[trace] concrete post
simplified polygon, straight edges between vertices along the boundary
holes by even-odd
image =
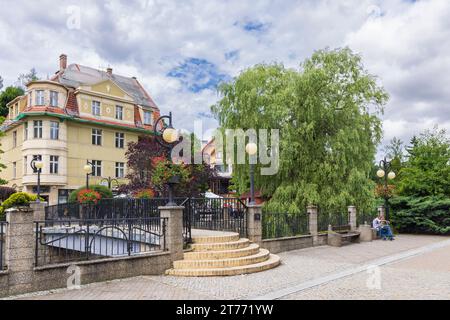
[[[350,228],[353,232],[354,231],[357,229],[357,210],[355,206],[350,206],[348,207],[349,221]]]
[[[309,232],[313,238],[313,244],[315,247],[318,243],[318,210],[317,206],[308,206],[307,209],[307,213],[309,217]]]
[[[19,208],[11,208],[6,211],[6,220],[8,224],[6,236],[5,258],[9,273],[9,278],[8,283],[10,295],[33,291],[33,273],[35,253],[35,243],[34,218],[33,209],[28,207],[23,207]]]
[[[172,257],[172,261],[179,260],[183,259],[183,247],[184,243],[183,236],[183,206],[166,206],[162,207],[159,207],[160,213],[160,218],[169,218],[166,222],[165,248],[170,252]],[[161,226],[161,231],[163,230]],[[160,222],[163,224],[163,221]]]
[[[48,205],[47,202],[30,202],[30,207],[34,212],[34,221],[44,221],[45,219],[45,207]]]
[[[256,243],[260,245],[262,244],[262,205],[248,205],[247,210],[247,237],[251,242]]]

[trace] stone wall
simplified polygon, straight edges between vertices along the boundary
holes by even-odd
[[[268,250],[274,254],[282,252],[296,250],[311,247],[313,247],[313,236],[309,235],[301,236],[291,237],[272,239],[263,240],[261,246],[263,248]]]
[[[161,216],[167,217],[166,244],[167,251],[159,251],[131,256],[47,265],[35,267],[35,254],[36,242],[34,218],[42,218],[43,204],[34,204],[29,208],[15,208],[7,210],[7,228],[5,246],[6,265],[9,268],[5,271],[0,271],[0,297],[4,297],[26,293],[67,287],[69,278],[74,279],[75,272],[79,281],[69,282],[78,285],[144,275],[161,275],[168,269],[172,268],[173,261],[178,260],[183,253],[182,218],[182,207],[161,207]]]

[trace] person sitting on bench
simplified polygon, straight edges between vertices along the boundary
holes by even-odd
[[[389,221],[386,221],[383,213],[382,213],[373,220],[373,228],[377,230],[377,234],[384,240],[390,239],[391,241],[394,240],[394,237],[391,229],[389,225]]]

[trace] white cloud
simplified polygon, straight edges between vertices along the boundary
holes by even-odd
[[[450,130],[450,29],[450,2],[445,0],[424,0],[415,2],[403,0],[349,0],[335,1],[327,0],[279,1],[162,1],[156,0],[112,1],[14,1],[0,0],[0,74],[5,80],[5,85],[13,83],[19,74],[35,66],[42,77],[57,70],[59,53],[68,53],[69,61],[96,67],[112,66],[116,73],[139,77],[163,112],[174,111],[176,124],[184,128],[191,128],[194,120],[209,111],[209,106],[217,100],[216,91],[210,88],[195,93],[188,90],[177,79],[166,76],[171,70],[190,58],[204,59],[215,65],[219,74],[237,75],[239,71],[260,62],[279,61],[290,67],[295,67],[315,50],[327,47],[341,47],[347,45],[363,56],[365,64],[370,72],[376,74],[391,95],[385,116],[385,142],[396,136],[408,141],[412,134],[436,123]],[[80,8],[80,29],[67,28],[68,7],[75,4]],[[250,22],[255,26],[262,24],[266,27],[261,31],[245,31],[245,24]],[[239,52],[233,59],[227,59],[228,52]],[[206,118],[210,127],[215,123]]]

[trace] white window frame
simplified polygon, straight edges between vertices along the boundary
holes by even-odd
[[[36,139],[42,139],[43,133],[43,121],[41,120],[33,120],[33,138]]]
[[[118,178],[124,178],[125,176],[125,163],[121,162],[116,162],[115,169],[115,177]]]
[[[117,104],[115,111],[115,118],[118,120],[123,120],[123,106],[118,106]]]
[[[153,125],[153,113],[152,111],[144,110],[144,125]],[[148,114],[148,119],[147,117]]]
[[[115,135],[115,147],[121,149],[123,149],[125,146],[125,135],[124,133],[116,132]]]
[[[58,174],[59,172],[59,156],[57,156],[51,155],[50,157],[49,166],[50,174]]]
[[[103,176],[102,175],[102,161],[100,160],[92,160],[92,176],[99,177]]]
[[[95,116],[100,116],[101,114],[101,102],[99,101],[93,100],[92,103],[92,114]]]
[[[37,106],[41,106],[45,105],[45,91],[43,90],[36,90],[36,104]]]
[[[59,96],[57,91],[50,91],[50,106],[54,107],[58,107],[58,102]]]
[[[16,148],[17,146],[17,130],[13,131],[12,135],[13,137],[13,148]]]
[[[17,177],[17,162],[13,162],[13,179],[16,179]]]
[[[53,140],[59,140],[59,133],[60,129],[59,122],[55,121],[50,121],[50,139]],[[56,126],[53,125],[57,124],[56,125]]]
[[[93,128],[91,137],[92,145],[102,146],[102,131],[101,129],[97,129]]]

